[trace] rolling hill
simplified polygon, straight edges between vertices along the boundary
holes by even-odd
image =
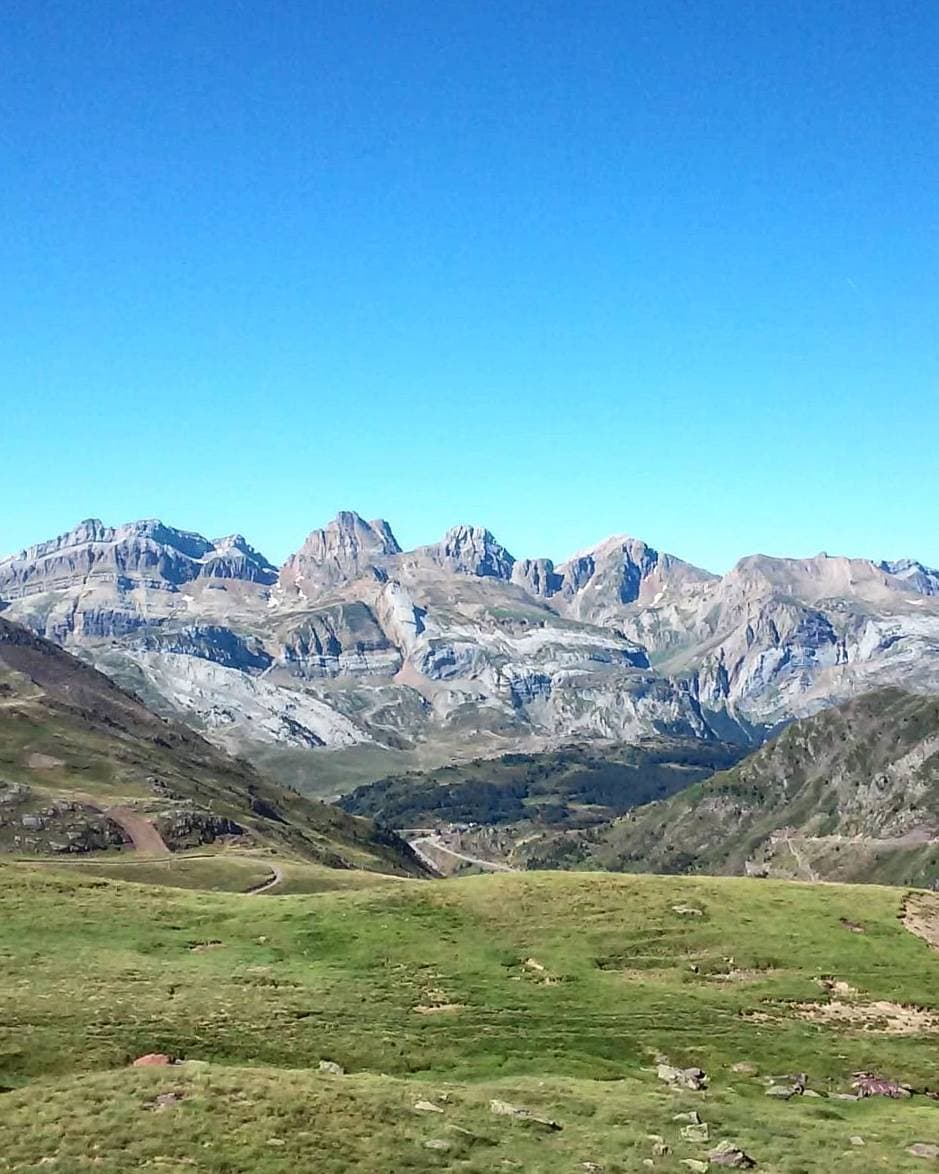
[[[360,867],[418,875],[423,869],[402,841],[371,823],[281,788],[246,762],[230,756],[181,723],[162,719],[100,672],[46,640],[0,617],[0,851],[22,854],[75,853],[132,847],[158,853],[226,840],[269,846],[297,857],[342,867]]]

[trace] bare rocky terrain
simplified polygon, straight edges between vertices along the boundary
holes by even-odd
[[[389,525],[347,512],[310,535],[278,571],[239,534],[215,541],[150,520],[111,528],[94,519],[0,562],[0,596],[6,616],[91,661],[165,714],[182,717],[219,745],[273,765],[295,784],[330,795],[393,772],[520,750],[546,750],[574,739],[627,743],[648,735],[758,743],[776,726],[884,684],[939,691],[939,573],[910,560],[896,563],[822,556],[804,560],[751,556],[720,577],[629,537],[612,538],[558,566],[543,558],[516,559],[484,528],[458,525],[435,544],[403,552]]]

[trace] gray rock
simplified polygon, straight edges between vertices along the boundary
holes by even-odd
[[[705,1072],[699,1068],[691,1067],[682,1069],[666,1064],[659,1064],[657,1068],[657,1075],[659,1079],[672,1086],[687,1089],[693,1091],[700,1091],[706,1088],[708,1082],[708,1078]]]
[[[915,1157],[934,1160],[939,1159],[939,1145],[928,1143],[918,1142],[906,1147],[906,1152]]]
[[[755,1160],[747,1154],[732,1141],[724,1140],[709,1154],[709,1160],[712,1165],[741,1169],[749,1169],[756,1166]]]
[[[522,1106],[518,1106],[498,1099],[492,1099],[490,1103],[490,1111],[497,1115],[510,1117],[550,1131],[558,1131],[562,1130],[562,1125],[554,1120],[536,1116],[528,1109]]]
[[[444,1111],[441,1107],[427,1100],[420,1100],[414,1104],[414,1110],[421,1112],[443,1113]]]
[[[344,1068],[336,1062],[328,1060],[320,1060],[318,1066],[318,1070],[323,1073],[339,1076],[346,1074]]]

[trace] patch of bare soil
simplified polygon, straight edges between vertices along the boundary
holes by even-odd
[[[30,769],[39,770],[55,769],[63,767],[65,764],[63,761],[52,756],[41,753],[31,753],[27,760],[27,764]]]
[[[777,971],[771,968],[764,969],[738,968],[732,968],[726,971],[718,972],[705,976],[711,981],[729,983],[745,983],[762,981],[773,976]]]
[[[134,848],[138,852],[156,855],[169,855],[170,851],[156,827],[152,822],[126,806],[120,805],[103,809],[103,813],[121,828],[129,838]]]
[[[939,949],[939,895],[925,892],[912,892],[907,895],[901,908],[900,917],[905,928],[910,932],[921,938],[934,948]]]
[[[864,1031],[890,1035],[916,1035],[939,1031],[939,1016],[925,1009],[884,1001],[862,1002],[834,999],[828,1002],[798,1004],[795,1008],[800,1018],[839,1027],[856,1028]]]

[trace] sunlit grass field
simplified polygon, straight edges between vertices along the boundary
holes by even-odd
[[[902,890],[748,880],[566,874],[486,876],[447,882],[394,881],[320,893],[238,895],[107,880],[86,870],[0,864],[0,1082],[11,1090],[0,1097],[1,1169],[199,1169],[208,1171],[639,1170],[686,1170],[724,1139],[735,1141],[767,1171],[914,1170],[931,1164],[905,1151],[914,1142],[939,1144],[939,1105],[930,1099],[845,1101],[826,1095],[851,1091],[852,1073],[871,1070],[925,1091],[939,1087],[937,1036],[927,1015],[906,1035],[902,1016],[912,1008],[939,1010],[939,954],[902,925]],[[656,1059],[704,1068],[711,1080],[706,1092],[674,1091],[656,1077]],[[767,1083],[804,1073],[817,1096],[767,1097]],[[811,1009],[837,1000],[832,983],[842,983],[855,1018],[834,1023]],[[695,1108],[709,1127],[709,1140],[687,1140],[673,1116]],[[489,1110],[494,1097],[561,1124],[560,1131]],[[134,1056],[159,1051],[190,1063],[151,1071],[127,1067]],[[340,1063],[347,1075],[321,1073],[320,1060]],[[923,894],[924,913],[939,916],[939,900]],[[160,1091],[178,1094],[164,1108],[152,1104]],[[299,865],[294,883],[314,883]],[[414,1109],[427,1100],[443,1112]]]

